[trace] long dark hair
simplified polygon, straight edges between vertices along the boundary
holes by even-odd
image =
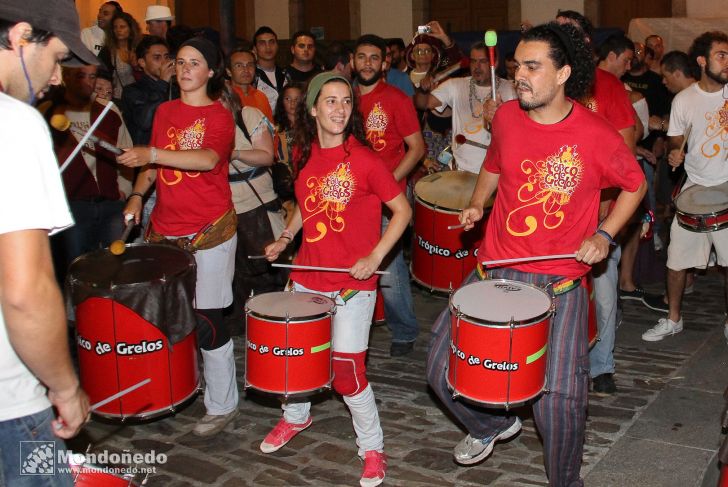
[[[286,131],[293,129],[286,113],[284,101],[286,92],[290,89],[298,89],[301,94],[301,100],[304,100],[305,90],[305,85],[295,82],[286,85],[282,90],[277,100],[273,114],[274,122],[278,127],[280,131]]]
[[[295,147],[293,164],[294,170],[294,179],[296,179],[310,158],[312,145],[317,138],[317,127],[315,118],[307,111],[305,96],[303,96],[298,105],[296,111],[296,119],[293,138]],[[355,139],[364,145],[369,146],[364,128],[363,117],[359,110],[359,101],[352,89],[352,112],[347,125],[344,130],[344,151],[349,154],[347,143],[349,136],[353,135]],[[345,83],[338,79],[332,79],[323,85],[333,82]],[[315,106],[320,96],[320,90],[314,102]]]
[[[118,42],[114,35],[114,22],[118,19],[122,19],[129,27],[129,37],[126,42],[127,43],[126,47],[130,53],[134,53],[136,46],[141,38],[141,31],[138,23],[131,14],[127,13],[128,12],[117,11],[114,15],[105,32],[105,41],[106,45],[113,54],[122,47]]]

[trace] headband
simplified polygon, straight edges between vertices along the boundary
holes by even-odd
[[[348,79],[333,72],[323,72],[312,78],[308,85],[308,89],[306,95],[306,102],[307,112],[311,110],[324,84],[334,80],[346,82],[351,92],[351,85]]]
[[[573,64],[576,56],[575,49],[572,41],[567,34],[558,24],[550,23],[544,26],[558,38],[565,49],[567,58],[567,63],[571,65]]]
[[[216,72],[219,64],[219,49],[210,41],[202,37],[193,37],[182,44],[180,48],[188,46],[197,50],[202,54],[208,65],[208,68]]]

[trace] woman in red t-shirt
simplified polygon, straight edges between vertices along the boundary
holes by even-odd
[[[223,86],[223,72],[222,56],[216,46],[203,38],[194,38],[182,44],[177,54],[176,75],[180,88],[180,99],[161,104],[155,115],[149,147],[135,147],[117,158],[120,163],[131,167],[144,166],[128,199],[124,213],[139,222],[143,196],[156,181],[157,201],[151,216],[147,236],[150,241],[189,239],[188,249],[194,252],[197,268],[195,307],[199,315],[198,339],[204,361],[206,414],[192,431],[199,436],[210,436],[222,430],[238,413],[238,396],[232,341],[223,323],[223,309],[232,303],[232,283],[236,242],[234,210],[227,178],[229,159],[234,139],[234,122],[231,114],[218,100]]]
[[[347,268],[349,273],[294,270],[291,275],[295,290],[318,293],[330,297],[339,305],[333,319],[332,342],[334,379],[332,388],[341,394],[351,413],[360,456],[364,459],[364,468],[360,482],[361,486],[376,486],[383,481],[386,469],[386,458],[383,452],[383,437],[373,392],[364,373],[369,332],[376,296],[376,270],[403,232],[411,216],[409,204],[382,160],[367,146],[361,118],[351,86],[345,78],[330,72],[319,74],[311,80],[305,99],[298,107],[294,141],[297,146],[295,192],[298,205],[290,222],[277,241],[265,248],[268,260],[275,260],[298,232],[302,229],[302,244],[295,264]],[[283,404],[284,416],[259,446],[267,454],[278,450],[298,433],[312,424],[309,402]],[[384,234],[380,235],[382,202],[390,209],[393,216]]]

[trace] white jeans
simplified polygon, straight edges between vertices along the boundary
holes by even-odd
[[[332,340],[332,348],[333,352],[354,353],[366,351],[368,347],[369,332],[376,299],[376,291],[360,291],[345,303],[338,292],[321,292],[309,289],[294,282],[294,289],[298,292],[310,292],[327,296],[336,301],[337,309],[333,317]],[[365,451],[383,451],[383,435],[373,392],[371,386],[367,385],[365,389],[355,396],[342,396],[350,411],[359,449],[359,455],[363,456]],[[290,402],[282,404],[285,420],[290,423],[299,424],[306,422],[310,415],[311,402]]]

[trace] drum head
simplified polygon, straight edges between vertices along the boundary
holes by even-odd
[[[704,215],[723,212],[728,209],[728,183],[723,183],[717,186],[707,187],[698,185],[692,186],[682,191],[675,200],[675,204],[677,209],[685,213],[696,215]]]
[[[246,303],[246,309],[254,315],[260,317],[268,317],[282,321],[288,318],[293,321],[309,320],[320,317],[332,312],[336,303],[328,297],[313,293],[301,292],[272,292],[251,297]]]
[[[532,285],[512,280],[498,279],[500,280],[487,280],[468,284],[457,290],[451,298],[451,308],[459,309],[460,313],[486,323],[501,324],[507,323],[513,320],[517,322],[528,322],[549,312],[552,302],[551,297],[543,290]]]
[[[179,248],[168,245],[152,244],[131,244],[126,246],[125,252],[120,255],[114,255],[107,249],[101,249],[82,255],[72,262],[69,268],[69,276],[76,284],[83,283],[92,284],[94,288],[108,289],[113,285],[123,285],[148,282],[182,274],[195,265],[193,256],[188,252]]]
[[[430,206],[453,210],[461,210],[468,206],[471,197],[474,190],[478,175],[463,171],[444,171],[423,177],[419,180],[415,186],[415,195],[422,201]],[[492,206],[492,200],[485,206],[488,207]]]

